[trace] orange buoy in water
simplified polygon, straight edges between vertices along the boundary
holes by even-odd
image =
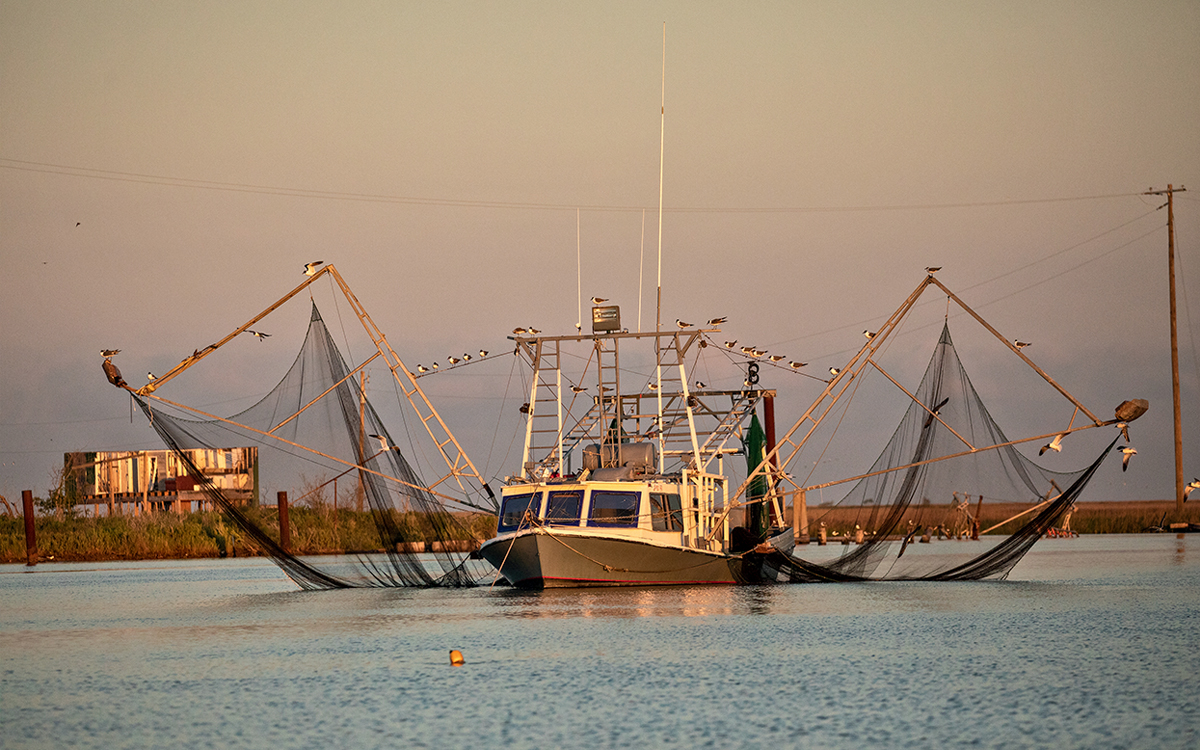
[[[451,666],[462,666],[465,662],[464,658],[461,652],[457,650],[450,650],[449,654]]]

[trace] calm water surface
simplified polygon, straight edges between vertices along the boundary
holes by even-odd
[[[529,592],[506,589],[299,592],[270,562],[256,559],[162,562],[0,566],[0,748],[239,747],[363,748],[376,747],[916,747],[1199,748],[1200,536],[1136,535],[1041,541],[1003,583],[899,583]],[[944,542],[919,548],[918,554],[935,554],[966,542]],[[463,650],[468,664],[450,668],[447,651]],[[843,550],[811,547],[804,554],[817,559]]]

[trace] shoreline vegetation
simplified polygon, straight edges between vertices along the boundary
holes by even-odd
[[[232,556],[260,556],[260,551],[219,512],[208,511],[185,514],[166,512],[96,518],[47,515],[37,517],[35,524],[40,561],[87,562],[122,560],[209,558]],[[289,510],[292,553],[299,555],[318,555],[381,551],[374,521],[369,513],[345,509],[293,507]],[[1200,523],[1200,508],[1189,507],[1178,517],[1172,501],[1079,502],[1070,520],[1070,528],[1081,534],[1139,533],[1148,527],[1181,522]],[[809,530],[814,540],[820,523],[824,522],[828,531],[843,536],[852,534],[856,524],[870,532],[872,511],[882,516],[883,507],[808,507]],[[0,514],[0,563],[25,563],[25,546],[23,518]],[[948,504],[910,507],[903,524],[910,518],[918,525],[944,525],[953,529],[959,517]],[[494,534],[494,517],[481,514],[456,514],[464,530],[462,542],[479,543]],[[979,524],[983,530],[1033,506],[1026,504],[985,502]],[[265,528],[279,531],[275,506],[260,506],[246,511]],[[429,537],[420,531],[427,521],[414,512],[400,516],[397,521],[415,532],[414,538]],[[992,535],[1008,534],[1030,515],[992,531]]]

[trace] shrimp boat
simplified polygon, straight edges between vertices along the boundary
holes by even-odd
[[[481,545],[479,552],[510,584],[525,588],[753,583],[775,577],[769,561],[790,554],[796,542],[792,527],[785,526],[778,502],[766,502],[770,517],[752,528],[731,525],[726,457],[744,453],[742,440],[760,402],[772,403],[775,391],[757,388],[756,367],[740,391],[690,388],[685,358],[719,328],[689,328],[635,334],[621,329],[617,306],[593,307],[592,335],[542,336],[518,330],[512,338],[534,373],[526,412],[524,451],[520,472],[506,479],[495,536]],[[587,351],[584,372],[575,383],[561,366],[579,350]],[[655,375],[634,374],[652,367]]]

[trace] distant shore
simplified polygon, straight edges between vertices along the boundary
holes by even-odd
[[[188,514],[160,513],[94,518],[71,518],[39,517],[36,522],[38,552],[40,559],[69,562],[160,559],[214,558],[230,556],[256,556],[262,554],[218,512],[199,512]],[[346,510],[295,508],[291,509],[292,551],[300,555],[338,554],[376,550],[379,546],[375,525],[369,513]],[[1176,522],[1200,523],[1200,506],[1185,506],[1184,514],[1178,517],[1172,501],[1079,502],[1069,521],[1071,529],[1081,534],[1139,533],[1149,527]],[[808,516],[811,536],[823,521],[829,533],[851,534],[856,524],[871,532],[872,512],[878,520],[885,509],[873,506],[832,507],[808,506]],[[23,519],[0,515],[0,563],[25,563],[25,547]],[[910,507],[902,524],[909,519],[920,525],[954,527],[959,518],[948,504]],[[984,530],[1032,507],[1022,503],[991,503],[983,501],[980,528]],[[465,520],[471,536],[485,540],[494,530],[494,520],[480,514]],[[252,510],[266,529],[277,528],[274,507],[266,506]],[[990,532],[996,535],[1009,533],[1034,514],[1030,514]],[[977,510],[977,500],[969,505],[972,514]],[[786,522],[792,521],[789,507]]]

